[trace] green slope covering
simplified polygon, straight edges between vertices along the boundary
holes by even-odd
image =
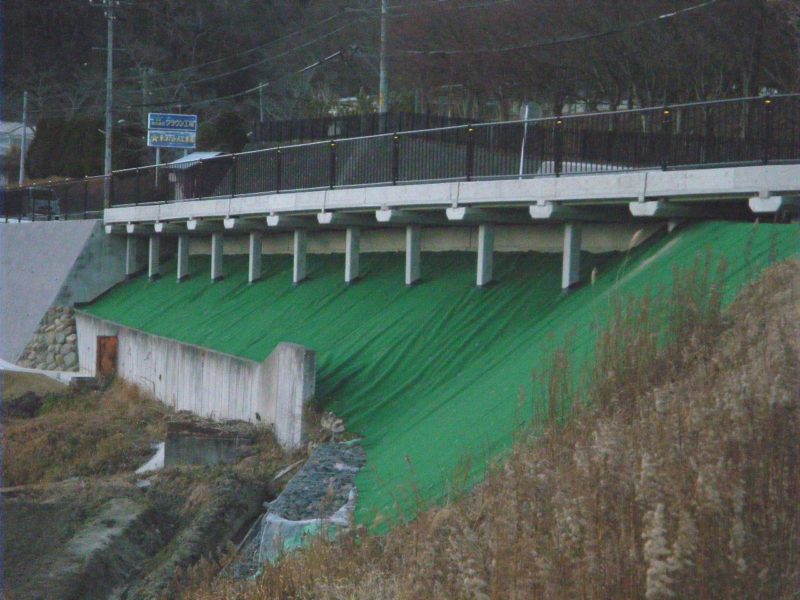
[[[540,410],[529,401],[520,404],[520,389],[530,389],[532,369],[544,367],[552,350],[569,334],[571,353],[577,365],[592,353],[595,322],[601,322],[612,296],[634,294],[670,285],[674,266],[686,268],[709,249],[727,261],[727,300],[753,274],[772,261],[800,251],[800,227],[707,222],[668,236],[660,235],[626,255],[583,255],[584,276],[597,267],[596,283],[565,295],[560,290],[560,255],[525,253],[495,255],[497,283],[483,289],[474,288],[475,254],[466,253],[432,253],[423,255],[423,283],[406,289],[403,283],[403,254],[363,254],[361,280],[349,287],[343,283],[343,255],[309,256],[310,280],[297,287],[291,284],[291,257],[265,257],[265,279],[251,286],[246,283],[246,257],[225,257],[225,280],[211,284],[208,257],[191,257],[192,278],[179,284],[170,276],[151,283],[143,276],[121,285],[85,309],[94,315],[149,332],[256,360],[264,360],[279,341],[289,341],[309,346],[318,352],[318,398],[323,405],[345,419],[349,429],[363,435],[369,465],[358,477],[360,496],[357,519],[373,525],[376,514],[388,519],[413,513],[419,502],[439,501],[446,495],[456,472],[467,484],[479,480],[489,461],[510,447],[515,429]]]

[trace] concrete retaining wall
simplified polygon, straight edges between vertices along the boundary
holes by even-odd
[[[0,223],[0,353],[0,357],[11,362],[17,361],[48,309],[56,305],[70,306],[77,302],[91,301],[124,278],[124,237],[106,235],[100,220],[77,220],[10,223]]]
[[[117,374],[125,380],[136,385],[171,407],[218,420],[237,419],[274,426],[279,443],[287,447],[296,447],[302,443],[302,416],[304,404],[313,397],[315,390],[315,354],[312,350],[293,344],[279,344],[268,358],[261,363],[164,338],[126,327],[76,311],[79,363],[82,372],[94,376],[96,367],[97,337],[115,335],[118,339]]]

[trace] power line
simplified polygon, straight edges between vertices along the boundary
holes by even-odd
[[[319,41],[331,37],[358,21],[351,21],[311,40],[271,56],[259,60],[227,71],[193,80],[187,81],[149,89],[152,92],[173,89],[221,79],[250,69],[268,62],[288,55],[294,52],[312,45]]]
[[[490,8],[495,6],[520,1],[518,0],[487,0],[470,4],[451,4],[447,5],[455,0],[432,0],[428,2],[393,4],[388,7],[389,17],[396,17],[417,16],[413,13],[391,14],[395,11],[428,7],[433,6],[440,6],[446,10],[455,10],[485,8]],[[380,8],[348,8],[344,10],[352,12],[361,12],[379,14]]]
[[[201,69],[205,67],[248,55],[274,45],[323,25],[344,15],[344,10],[338,13],[330,16],[318,22],[279,37],[262,44],[237,53],[202,63],[168,71],[158,73],[159,77],[167,76],[188,71]],[[133,80],[137,78],[134,76],[129,77]]]
[[[166,90],[172,90],[178,88],[216,80],[229,76],[286,56],[294,52],[308,47],[319,41],[329,38],[357,22],[373,17],[361,17],[345,24],[305,42],[278,53],[230,70],[196,79],[165,85],[149,89],[149,93]],[[251,48],[240,53],[205,63],[162,73],[154,73],[156,77],[199,69],[205,66],[221,62],[257,51],[320,26],[338,17],[343,16],[344,12],[342,12],[322,20],[314,25],[291,33],[257,47]],[[125,81],[137,81],[139,77],[115,77],[113,83],[119,83]],[[71,96],[69,93],[63,93],[38,98],[45,100]],[[96,90],[98,94],[101,90]]]
[[[448,55],[471,54],[486,54],[510,52],[538,48],[547,47],[580,41],[584,41],[613,35],[669,19],[681,16],[691,12],[711,6],[724,0],[707,0],[705,2],[664,14],[623,25],[599,32],[575,35],[519,45],[493,48],[455,49],[411,50],[397,50],[391,54],[422,55]]]
[[[258,91],[265,86],[278,82],[291,76],[303,73],[316,68],[331,61],[333,59],[343,55],[343,51],[339,50],[317,61],[298,70],[290,72],[266,82],[262,82],[255,86],[242,91],[222,96],[192,101],[180,101],[181,106],[196,106],[218,101],[222,101],[239,97]],[[152,103],[134,104],[125,107],[131,109],[138,108],[168,106],[178,104],[178,102],[156,102]]]

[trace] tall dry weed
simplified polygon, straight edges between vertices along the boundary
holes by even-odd
[[[209,579],[189,586],[182,597],[200,600],[223,597],[247,600],[273,598],[495,598],[499,599],[556,598],[796,598],[800,580],[800,263],[787,263],[771,268],[724,313],[721,308],[722,289],[709,261],[700,261],[693,272],[680,274],[670,292],[614,306],[610,323],[598,339],[596,360],[583,391],[590,404],[554,426],[564,390],[578,391],[562,379],[552,384],[544,435],[520,438],[509,458],[463,499],[428,511],[381,538],[358,530],[334,542],[319,540],[270,567],[251,585]]]

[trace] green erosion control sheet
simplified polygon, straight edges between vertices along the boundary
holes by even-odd
[[[361,254],[362,277],[350,286],[343,283],[344,255],[308,255],[309,280],[295,287],[291,280],[291,256],[263,256],[263,281],[247,284],[247,256],[225,256],[223,281],[210,282],[208,256],[191,256],[189,280],[177,284],[174,277],[175,262],[164,264],[164,277],[151,283],[145,275],[121,284],[85,309],[96,316],[151,333],[259,361],[264,360],[279,342],[295,342],[317,351],[317,402],[346,420],[347,429],[360,435],[369,461],[358,477],[357,520],[380,532],[396,518],[409,518],[422,506],[441,500],[454,490],[480,481],[491,461],[511,447],[515,430],[544,412],[530,398],[532,371],[547,367],[551,354],[568,336],[570,360],[579,365],[591,358],[598,323],[601,327],[613,298],[657,292],[670,286],[675,268],[689,270],[698,256],[727,261],[725,302],[730,302],[738,289],[768,264],[800,253],[800,226],[709,222],[657,235],[629,253],[582,254],[583,287],[565,294],[560,290],[561,254],[495,253],[495,282],[484,288],[475,288],[476,255],[464,252],[423,253],[421,283],[405,287],[403,253]]]

